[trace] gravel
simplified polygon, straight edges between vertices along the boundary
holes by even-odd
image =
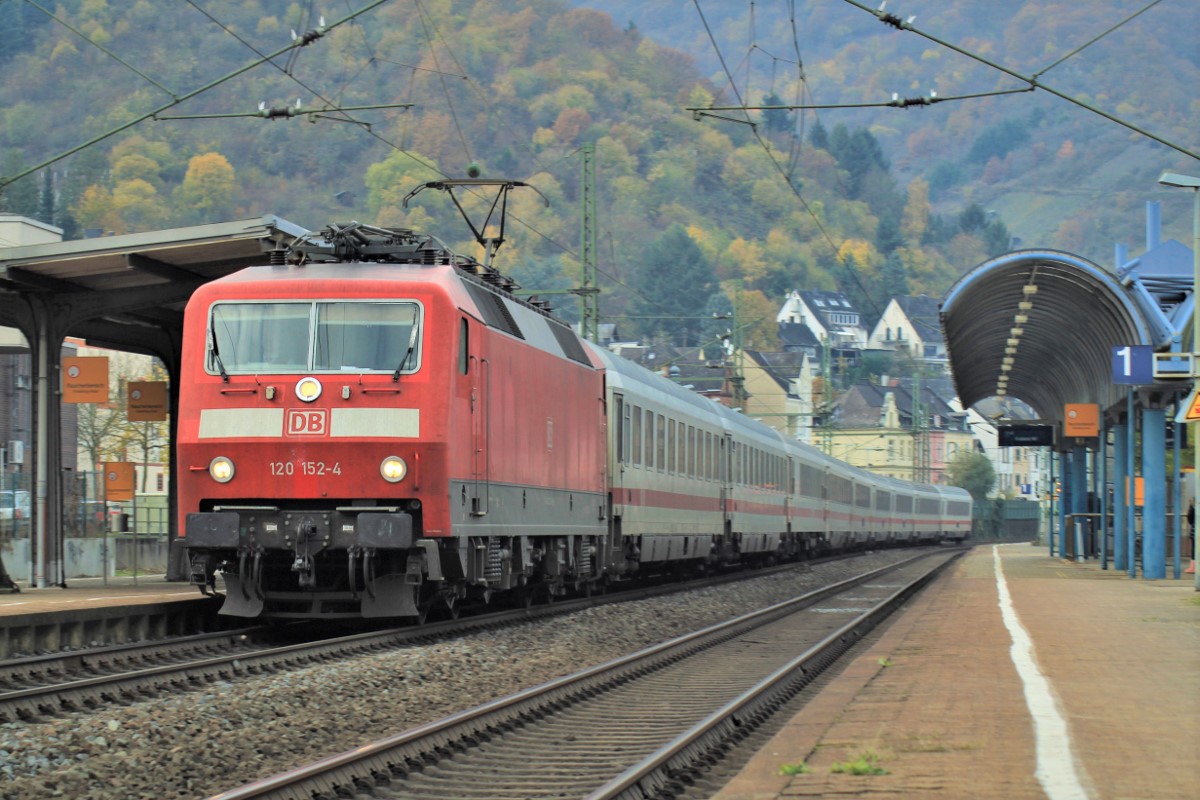
[[[0,724],[0,799],[29,800],[59,797],[87,800],[202,798],[386,736],[581,669],[748,611],[754,610],[913,554],[909,550],[872,553],[850,563],[834,563],[660,598],[607,605],[548,620],[429,645],[420,645],[282,673],[212,683],[192,692],[72,715],[43,723]]]

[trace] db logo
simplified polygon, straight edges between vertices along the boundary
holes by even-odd
[[[291,436],[326,435],[328,428],[328,409],[290,409],[287,414],[286,423],[286,433]]]

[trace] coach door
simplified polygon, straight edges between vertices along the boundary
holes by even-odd
[[[612,438],[609,448],[609,468],[611,515],[615,518],[623,516],[624,493],[623,488],[624,465],[628,457],[630,442],[630,408],[626,403],[622,394],[614,393],[613,398],[615,424],[610,426],[610,434]]]
[[[491,417],[490,410],[490,390],[491,368],[490,362],[481,352],[475,372],[475,380],[472,392],[472,471],[473,481],[471,505],[471,511],[474,516],[482,516],[488,513],[490,480],[490,450],[489,446]]]
[[[787,532],[791,533],[792,527],[797,483],[795,470],[796,466],[793,458],[789,455],[786,459],[786,476],[782,488],[784,492],[784,514]]]
[[[726,433],[721,440],[720,462],[722,471],[721,482],[721,494],[720,503],[724,519],[724,531],[732,530],[732,496],[734,480],[734,444],[731,434]]]

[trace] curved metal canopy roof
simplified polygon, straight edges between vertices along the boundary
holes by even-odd
[[[1150,327],[1131,295],[1113,275],[1079,256],[1052,250],[1027,250],[1006,254],[981,264],[958,281],[942,303],[940,317],[959,399],[965,408],[992,396],[1011,397],[1024,401],[1046,422],[1061,422],[1066,403],[1096,403],[1105,410],[1124,397],[1124,390],[1112,383],[1111,358],[1112,346],[1152,344]]]

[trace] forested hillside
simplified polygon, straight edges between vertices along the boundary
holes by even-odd
[[[732,104],[739,92],[749,104],[764,104],[767,97],[810,105],[880,104],[899,97],[956,96],[1018,90],[1028,86],[998,68],[1007,68],[1195,154],[1199,153],[1200,13],[1192,0],[988,0],[899,0],[858,2],[873,10],[881,6],[942,43],[890,27],[847,0],[818,0],[665,4],[618,0],[574,0],[577,4],[604,9],[618,22],[695,55],[700,72],[713,80],[721,103]],[[1143,209],[1146,199],[1162,199],[1167,234],[1186,242],[1191,237],[1189,197],[1159,187],[1155,180],[1164,169],[1197,174],[1197,160],[1043,90],[899,109],[880,107],[809,110],[809,120],[866,128],[876,137],[901,184],[920,177],[928,182],[934,210],[944,211],[978,203],[1002,217],[1022,246],[1064,248],[1110,266],[1114,241],[1125,241],[1136,254],[1143,241]],[[953,50],[952,46],[977,55],[990,65]],[[803,66],[804,82],[797,81],[798,64]]]
[[[1188,159],[1079,112],[1019,95],[905,111],[890,109],[850,115],[767,113],[757,126],[694,116],[685,109],[730,103],[728,88],[696,59],[713,51],[666,28],[659,43],[649,23],[552,0],[315,3],[256,0],[60,0],[52,18],[26,3],[0,2],[0,173],[9,176],[51,162],[3,188],[3,210],[35,216],[81,237],[86,229],[123,233],[275,213],[309,229],[348,219],[429,231],[465,252],[476,252],[468,228],[445,195],[427,190],[406,205],[405,196],[421,181],[464,176],[473,161],[486,177],[526,181],[542,193],[516,189],[498,265],[530,290],[564,290],[579,280],[581,146],[595,145],[601,312],[624,332],[693,344],[710,333],[697,317],[728,309],[736,292],[740,312],[758,321],[748,345],[774,348],[773,316],[788,289],[842,289],[856,299],[869,320],[894,293],[941,293],[967,269],[1010,246],[1010,227],[1059,219],[1052,240],[1024,244],[1059,246],[1103,259],[1118,231],[1138,230],[1141,200],[1154,188],[1155,168],[1186,168]],[[805,24],[820,27],[823,57],[807,60],[807,88],[823,102],[854,102],[890,91],[916,92],[908,65],[947,58],[927,43],[903,58],[876,41],[875,20],[835,25],[832,0],[813,0]],[[1129,114],[1166,136],[1194,143],[1195,103],[1185,89],[1197,58],[1160,41],[1140,52],[1170,60],[1173,71],[1149,91],[1140,65],[1120,70]],[[1076,8],[1077,3],[1028,3],[976,13],[978,3],[941,4],[974,33],[997,26],[1029,53],[1051,61],[1096,23],[1075,25],[1051,53],[1033,23],[1021,24],[1025,6]],[[1078,210],[1030,206],[1021,192],[1040,177],[1055,181],[1063,198],[1082,186]],[[760,84],[781,98],[795,95],[795,71],[780,67],[776,85]],[[1092,185],[1106,172],[1119,177],[1124,192],[1111,200]],[[729,30],[749,6],[720,4],[720,24]],[[492,198],[479,196],[471,207],[479,224]],[[552,297],[566,317],[576,316],[574,299]],[[693,7],[672,3],[678,21]]]

